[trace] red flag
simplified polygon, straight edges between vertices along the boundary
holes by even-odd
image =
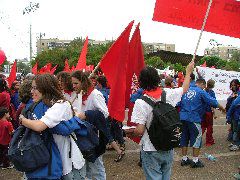
[[[206,13],[209,0],[205,1],[187,0],[156,0],[155,8],[153,18],[154,21],[157,21],[172,24],[186,27],[200,30],[202,26],[204,18]],[[240,3],[235,0],[221,0],[217,1],[213,1],[207,21],[205,28],[205,31],[211,32],[224,35],[231,36],[236,38],[240,38]]]
[[[75,70],[81,70],[86,69],[86,57],[88,45],[88,37],[87,35],[85,42],[81,53],[77,64]]]
[[[6,58],[6,56],[4,52],[5,51],[0,50],[0,65],[3,64]]]
[[[54,74],[54,73],[56,70],[58,65],[56,65],[51,69],[50,74]]]
[[[133,25],[134,21],[132,21],[126,28],[118,38],[112,45],[102,59],[100,63],[100,66],[107,79],[109,84],[111,88],[110,93],[108,104],[108,108],[109,110],[110,116],[118,121],[122,122],[124,120],[125,114],[125,101],[126,79],[126,65],[128,57],[129,47],[129,37],[131,29]]]
[[[139,23],[136,28],[131,40],[129,44],[129,56],[127,66],[126,85],[126,93],[125,97],[126,105],[128,108],[130,98],[132,81],[133,75],[134,73],[139,77],[140,72],[143,68],[145,66],[144,59],[144,55],[141,41],[140,28],[139,30],[140,23]]]
[[[71,71],[74,71],[75,70],[75,66],[73,65],[71,69]]]
[[[203,67],[207,67],[207,65],[206,61],[201,65],[199,66]]]
[[[93,71],[94,69],[94,65],[90,65],[86,66],[86,71]]]
[[[39,70],[39,74],[41,74],[50,73],[51,71],[52,64],[50,63],[47,64]]]
[[[17,66],[17,62],[15,61],[11,68],[11,71],[9,77],[7,78],[9,89],[14,81],[15,81],[16,77]]]
[[[37,73],[38,65],[37,61],[36,63],[32,69],[32,72],[35,76]]]
[[[68,62],[68,59],[66,59],[65,62],[64,70],[63,71],[67,72],[71,72]]]

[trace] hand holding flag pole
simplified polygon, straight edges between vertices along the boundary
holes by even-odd
[[[198,41],[196,47],[193,57],[192,61],[195,61],[196,54],[200,43],[203,32],[206,24],[207,20],[210,10],[213,0],[210,0],[208,6],[205,16],[201,30]]]

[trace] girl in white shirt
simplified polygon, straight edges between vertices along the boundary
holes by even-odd
[[[59,86],[57,79],[53,75],[47,74],[37,75],[34,79],[32,83],[32,91],[31,91],[34,103],[41,100],[50,107],[42,118],[38,120],[31,120],[24,117],[20,115],[20,120],[22,124],[26,127],[38,132],[43,131],[48,128],[52,128],[59,124],[62,121],[67,121],[73,117],[73,113],[71,105],[63,96]],[[63,180],[80,179],[85,179],[85,171],[84,167],[85,161],[80,151],[75,142],[71,137],[58,135],[53,133],[54,140],[57,145],[60,152],[61,157],[63,166]]]

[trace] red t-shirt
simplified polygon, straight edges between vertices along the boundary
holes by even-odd
[[[4,107],[8,109],[9,109],[10,105],[10,94],[8,92],[4,91],[1,93],[0,94],[0,107]]]
[[[13,131],[13,127],[12,123],[6,120],[1,120],[0,118],[0,144],[3,145],[7,145],[9,144],[11,139],[11,135],[10,135]]]

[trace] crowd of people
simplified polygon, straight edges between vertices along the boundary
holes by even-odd
[[[226,112],[226,118],[229,125],[229,133],[227,138],[231,143],[228,150],[234,151],[238,150],[240,146],[240,84],[239,80],[235,79],[231,81],[230,86],[232,93],[227,102],[226,108],[221,106],[216,99],[215,94],[213,90],[215,83],[212,79],[206,81],[200,77],[196,78],[193,72],[194,66],[194,62],[190,62],[186,69],[185,75],[181,74],[177,76],[164,76],[160,77],[156,69],[149,67],[145,67],[141,72],[138,78],[133,77],[132,93],[130,98],[131,104],[131,108],[129,105],[129,120],[128,124],[134,125],[137,127],[123,130],[123,124],[109,116],[108,107],[108,100],[111,89],[108,86],[107,80],[103,74],[89,77],[89,73],[84,71],[64,72],[59,72],[56,76],[48,74],[28,75],[23,79],[14,81],[9,88],[5,76],[0,75],[0,166],[3,168],[13,168],[8,158],[8,150],[12,135],[19,126],[23,126],[37,132],[41,133],[43,139],[48,139],[47,144],[48,150],[52,152],[52,157],[48,164],[36,170],[24,173],[24,177],[31,180],[52,179],[62,179],[66,180],[77,179],[95,179],[102,180],[106,179],[106,174],[102,156],[107,149],[114,149],[116,152],[115,162],[120,162],[125,155],[125,136],[137,138],[140,140],[141,149],[139,166],[142,166],[146,179],[166,180],[170,179],[174,153],[173,149],[166,151],[157,151],[149,138],[148,131],[153,118],[152,107],[141,98],[146,96],[155,102],[161,101],[162,93],[166,93],[166,102],[175,107],[179,114],[180,119],[182,123],[182,132],[180,142],[180,146],[182,150],[182,155],[181,166],[189,166],[192,168],[200,168],[205,166],[199,158],[200,152],[202,145],[202,136],[206,131],[206,146],[211,146],[215,143],[213,135],[213,119],[216,117],[214,108],[217,108],[224,113]],[[85,159],[75,140],[71,135],[67,135],[62,132],[57,127],[75,116],[83,121],[87,121],[94,125],[98,131],[99,139],[99,144],[103,147],[101,152],[94,162]],[[33,107],[32,116],[25,117],[23,112]],[[188,147],[192,147],[193,155],[192,160],[188,155]],[[235,177],[240,180],[240,174],[236,173]],[[49,163],[51,167],[49,171]]]

